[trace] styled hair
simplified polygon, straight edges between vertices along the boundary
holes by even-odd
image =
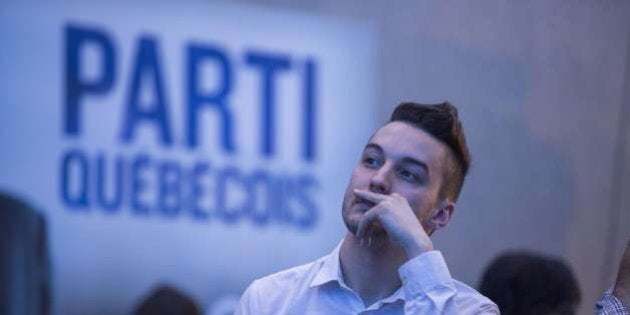
[[[568,265],[561,260],[554,258],[542,256],[533,252],[506,252],[496,258],[484,271],[479,288],[479,292],[488,297],[497,304],[502,314],[506,315],[551,314],[574,314],[581,299],[580,290],[576,278]]]
[[[440,189],[440,198],[447,198],[455,202],[459,196],[467,173],[471,163],[471,155],[468,149],[462,125],[459,119],[457,109],[448,102],[437,104],[422,104],[410,102],[405,102],[398,105],[391,115],[390,122],[398,121],[407,123],[426,132],[447,146],[449,150],[444,168],[443,183]]]

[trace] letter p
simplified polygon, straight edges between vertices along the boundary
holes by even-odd
[[[80,119],[81,100],[83,96],[90,94],[96,95],[105,93],[111,89],[113,85],[115,76],[115,51],[112,42],[104,30],[92,29],[74,25],[67,25],[65,28],[65,71],[64,128],[64,134],[74,136],[80,133],[81,128]],[[87,80],[82,73],[82,66],[86,62],[82,62],[82,47],[91,44],[98,49],[102,57],[100,60],[101,64],[99,74]]]

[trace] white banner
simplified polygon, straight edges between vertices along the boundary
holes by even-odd
[[[361,149],[375,125],[375,97],[373,81],[375,40],[368,24],[315,17],[288,11],[270,11],[257,8],[209,4],[181,5],[108,3],[103,4],[3,4],[0,13],[0,37],[2,45],[0,88],[3,98],[0,114],[2,120],[0,189],[28,199],[45,213],[49,228],[50,251],[52,256],[54,306],[58,314],[128,314],[143,296],[157,284],[171,284],[192,295],[209,312],[226,310],[253,279],[293,265],[304,263],[330,251],[345,232],[339,210],[345,184]]]

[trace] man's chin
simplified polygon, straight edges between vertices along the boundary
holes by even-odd
[[[365,233],[365,237],[378,238],[388,238],[386,230],[382,228],[380,222],[374,220],[368,227]],[[356,235],[358,228],[358,224],[359,220],[352,220],[344,218],[344,223],[347,227],[348,231],[354,235]]]
[[[388,235],[387,231],[383,228],[379,222],[372,222],[368,227],[366,232],[366,236],[372,239],[372,241],[379,240],[388,240]]]
[[[344,223],[346,226],[348,231],[354,235],[356,235],[358,228],[358,223],[356,222],[351,222],[348,219],[344,218]]]

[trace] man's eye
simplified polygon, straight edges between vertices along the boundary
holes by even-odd
[[[379,166],[380,162],[380,161],[374,158],[368,157],[367,157],[363,159],[363,162],[366,166],[375,167]]]
[[[412,172],[405,170],[401,170],[399,173],[401,177],[402,177],[407,180],[416,182],[417,181],[419,180],[419,176]]]

